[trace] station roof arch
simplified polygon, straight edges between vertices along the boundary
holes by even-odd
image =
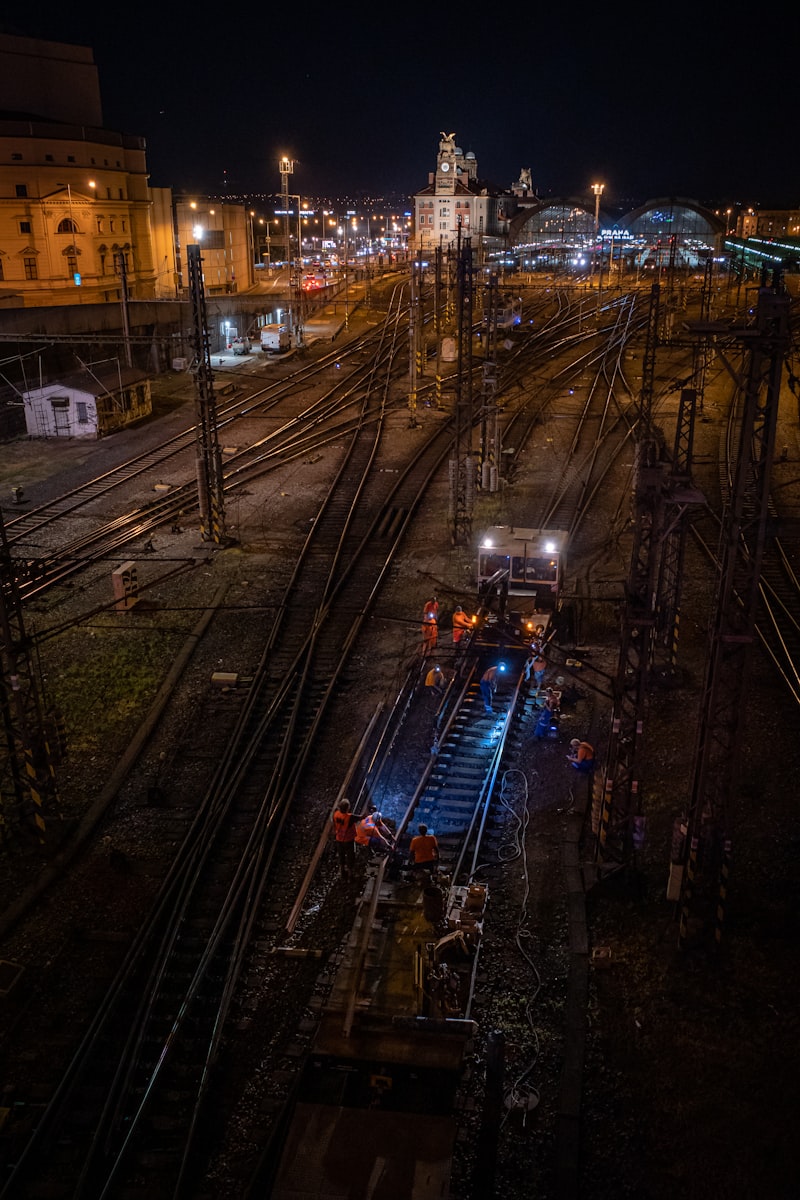
[[[691,199],[676,197],[655,198],[618,219],[617,225],[635,236],[668,238],[673,235],[682,238],[688,237],[705,239],[712,245],[719,244],[726,231],[726,222],[710,210]]]
[[[706,244],[711,248],[719,246],[725,233],[725,221],[710,210],[691,199],[676,197],[655,198],[628,213],[612,218],[608,212],[601,210],[599,216],[601,233],[615,228],[626,231],[631,237],[655,240],[677,236],[680,241],[688,239]],[[572,243],[592,241],[595,233],[595,214],[593,204],[582,199],[565,197],[539,201],[524,206],[512,218],[509,228],[509,241],[512,246],[531,242],[541,245],[550,242]]]
[[[582,200],[566,197],[527,204],[514,215],[509,224],[509,242],[513,245],[531,241],[540,244],[549,241],[565,243],[590,239],[594,236],[595,226],[594,206]]]

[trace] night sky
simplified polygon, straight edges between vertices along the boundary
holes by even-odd
[[[146,137],[152,185],[212,193],[279,192],[278,158],[285,153],[296,161],[289,189],[307,196],[410,193],[425,185],[435,161],[440,131],[455,132],[458,145],[477,156],[481,178],[507,188],[530,166],[535,189],[544,197],[589,197],[591,182],[605,182],[604,206],[628,208],[647,199],[676,195],[711,205],[800,206],[797,125],[800,95],[796,28],[759,27],[758,10],[746,18],[703,0],[688,6],[642,4],[586,8],[576,5],[372,5],[264,4],[260,6],[138,3],[116,10],[107,3],[57,4],[42,0],[2,31],[92,47],[99,70],[106,127]]]

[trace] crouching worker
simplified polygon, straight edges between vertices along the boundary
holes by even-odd
[[[427,826],[421,823],[418,827],[418,834],[411,840],[409,848],[409,863],[416,875],[426,876],[430,879],[437,869],[439,858],[439,851],[438,842],[434,834],[428,832]]]
[[[445,690],[447,681],[444,672],[440,666],[436,664],[427,674],[425,680],[425,687],[426,691],[438,698],[442,696]]]
[[[390,830],[383,822],[381,813],[375,810],[373,806],[370,812],[360,820],[356,828],[355,839],[356,846],[360,848],[360,853],[367,854],[380,853],[385,854],[391,851],[393,844]]]
[[[574,769],[584,773],[592,772],[594,764],[594,749],[590,744],[577,738],[573,738],[570,743],[570,752],[566,757]]]

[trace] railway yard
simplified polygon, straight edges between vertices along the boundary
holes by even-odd
[[[673,827],[689,796],[715,588],[711,559],[725,492],[720,464],[733,388],[719,360],[711,364],[694,434],[693,481],[708,501],[684,554],[678,672],[648,691],[642,776],[647,829],[632,871],[602,873],[593,854],[591,780],[565,761],[571,738],[587,738],[602,761],[611,736],[611,698],[632,542],[631,507],[637,396],[643,373],[646,292],[613,296],[587,321],[585,297],[526,294],[523,325],[500,354],[504,460],[501,488],[477,492],[469,539],[453,540],[448,520],[452,393],[437,407],[424,380],[414,421],[407,410],[408,344],[399,289],[337,341],[276,363],[254,360],[216,373],[228,540],[220,547],[202,539],[195,507],[194,396],[188,376],[161,383],[153,421],[98,444],[15,442],[0,447],[0,493],[11,558],[24,563],[18,586],[47,697],[64,714],[68,751],[57,767],[58,795],[42,847],[23,820],[6,824],[1,880],[0,1198],[190,1197],[199,1200],[446,1197],[456,1200],[648,1200],[795,1196],[800,1168],[793,1130],[798,1095],[798,825],[793,783],[800,760],[798,701],[767,637],[756,646],[741,729],[741,785],[731,802],[733,853],[724,939],[717,953],[679,949],[676,905],[665,898]],[[548,628],[546,683],[561,693],[560,721],[551,737],[535,737],[540,699],[522,672],[528,645],[519,617],[476,583],[477,534],[497,525],[570,531],[562,607]],[[425,886],[379,857],[342,881],[327,825],[343,795],[377,803],[404,847],[420,819],[435,827],[452,890],[447,911],[431,917]],[[777,513],[791,519],[800,504],[798,401],[787,382],[781,393],[772,493]],[[669,446],[692,351],[677,335],[655,353],[654,414]],[[431,659],[421,655],[420,615],[430,595],[439,598],[439,640]],[[139,599],[124,611],[113,604],[112,571],[134,562]],[[487,715],[477,689],[483,668],[502,659],[509,670]],[[478,617],[476,632],[456,648],[449,623],[456,604]],[[423,686],[433,657],[449,683],[441,699]],[[23,483],[24,503],[4,502]]]

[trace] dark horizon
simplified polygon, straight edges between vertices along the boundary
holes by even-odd
[[[304,9],[303,40],[287,15],[225,18],[206,9],[187,18],[143,2],[124,36],[109,27],[106,9],[92,3],[70,11],[45,0],[3,32],[91,47],[98,67],[105,127],[145,138],[151,185],[207,194],[280,192],[279,157],[294,159],[291,189],[304,195],[397,193],[410,196],[425,186],[435,163],[440,131],[455,132],[459,146],[476,154],[481,180],[508,190],[528,167],[540,197],[589,197],[593,181],[605,183],[604,207],[625,209],[655,198],[678,196],[712,207],[800,208],[800,181],[789,150],[794,140],[793,96],[798,89],[791,38],[773,47],[769,75],[781,85],[741,84],[739,69],[751,52],[752,29],[724,27],[712,13],[694,12],[684,34],[663,31],[645,12],[616,13],[612,31],[583,33],[557,13],[519,17],[494,46],[435,15],[420,38],[409,37],[405,26],[386,12],[349,19]]]

